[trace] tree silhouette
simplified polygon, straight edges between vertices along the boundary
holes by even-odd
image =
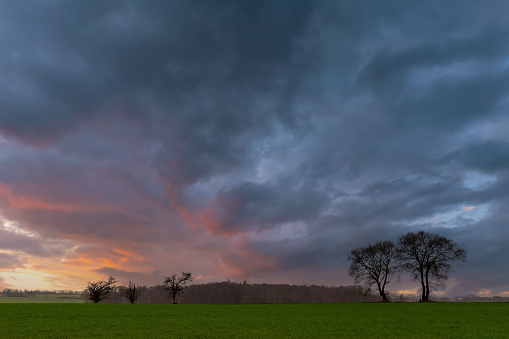
[[[108,280],[102,280],[94,282],[89,282],[85,292],[87,299],[94,302],[94,303],[98,303],[108,297],[112,293],[115,286],[116,279],[111,275]]]
[[[124,282],[121,287],[120,285],[119,292],[119,293],[124,297],[128,299],[131,304],[135,304],[141,292],[142,288],[140,285],[136,285],[133,281],[129,280],[130,281]]]
[[[396,252],[394,243],[389,240],[384,242],[378,242],[373,245],[369,245],[363,248],[356,248],[348,255],[348,259],[351,263],[349,269],[349,273],[354,279],[355,283],[361,283],[370,290],[373,285],[376,285],[383,302],[387,302],[388,300],[385,290],[386,285],[390,283],[390,279],[397,273],[398,265],[396,258]]]
[[[429,301],[430,290],[442,286],[448,278],[448,273],[452,267],[452,264],[466,259],[466,251],[460,247],[450,239],[428,232],[420,231],[417,233],[408,233],[400,237],[397,247],[398,259],[400,261],[402,269],[410,273],[414,279],[421,283],[422,290],[421,301]]]
[[[173,275],[169,277],[165,277],[164,284],[165,288],[168,292],[172,298],[173,304],[177,304],[176,301],[176,297],[181,294],[182,294],[184,289],[185,289],[188,282],[192,282],[193,279],[191,273],[182,272],[182,276],[177,276],[177,274],[173,274]]]

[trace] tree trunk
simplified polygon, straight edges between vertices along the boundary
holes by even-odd
[[[421,301],[427,301],[426,296],[426,289],[424,280],[424,276],[421,270],[421,278],[420,283],[421,281],[422,290]]]
[[[428,272],[426,272],[426,301],[430,300],[429,299],[429,285]]]
[[[172,294],[173,304],[177,304],[176,301],[176,293],[174,293]]]
[[[379,293],[383,300],[381,301],[384,302],[388,302],[388,300],[385,293],[384,289],[379,282],[378,284],[377,282],[377,286],[379,290]]]

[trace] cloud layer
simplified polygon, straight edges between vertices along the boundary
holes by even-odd
[[[509,291],[507,264],[509,181],[508,93],[509,85],[507,2],[487,6],[476,2],[364,2],[357,4],[340,1],[218,1],[214,2],[156,1],[143,5],[133,1],[3,3],[0,12],[0,218],[0,284],[82,289],[88,280],[113,274],[122,279],[134,278],[145,284],[161,283],[163,275],[187,270],[211,280],[231,279],[269,282],[349,284],[346,256],[351,249],[379,240],[394,240],[405,232],[423,229],[449,236],[468,251],[468,261],[454,273],[455,281],[446,293],[474,293],[483,288],[498,293]],[[404,283],[390,290],[407,289]]]

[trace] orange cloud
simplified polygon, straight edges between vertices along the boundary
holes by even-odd
[[[81,202],[80,203],[60,202],[50,201],[46,196],[44,199],[34,196],[29,196],[13,193],[13,190],[5,184],[0,184],[0,198],[2,195],[6,198],[9,205],[14,208],[21,209],[42,209],[52,211],[57,211],[68,212],[94,209],[94,211],[108,210],[112,208],[111,206],[107,206],[104,204],[93,204]]]
[[[227,206],[220,201],[216,200],[212,202],[206,207],[198,211],[194,212],[179,203],[179,200],[175,189],[172,189],[171,185],[167,184],[166,189],[173,207],[177,210],[180,216],[186,221],[188,226],[193,229],[202,229],[207,231],[214,236],[223,236],[228,243],[228,250],[220,249],[217,253],[219,268],[225,276],[234,276],[246,278],[252,273],[264,270],[272,271],[278,268],[279,260],[271,257],[267,257],[246,248],[249,238],[249,234],[242,231],[242,227],[228,227],[231,225],[225,225],[229,215],[234,214],[236,210],[242,207],[242,201],[229,201]]]
[[[93,267],[94,260],[85,256],[81,256],[73,261],[59,261],[53,258],[28,257],[24,258],[28,261],[27,267],[14,269],[0,272],[0,281],[3,277],[4,282],[16,288],[27,289],[50,289],[81,290],[85,288],[87,281],[103,278],[102,276],[88,269],[89,266]]]
[[[120,260],[125,261],[131,260],[140,261],[144,261],[145,259],[140,255],[131,250],[120,249],[116,248],[118,249],[113,249],[113,252],[117,253],[125,257],[120,258]]]
[[[463,206],[462,208],[465,210],[470,211],[476,208],[476,206]]]
[[[222,223],[217,216],[215,207],[210,207],[199,212],[197,218],[199,222],[200,227],[208,231],[214,235],[222,235],[228,238],[235,236],[238,232],[234,229],[230,229],[228,230],[224,228]]]
[[[197,229],[200,228],[208,231],[213,235],[221,235],[227,238],[233,237],[239,233],[238,229],[232,228],[226,228],[224,220],[228,220],[227,216],[233,214],[237,209],[241,207],[241,201],[236,201],[232,202],[227,206],[216,200],[212,202],[206,207],[197,211],[193,211],[188,208],[179,202],[178,194],[178,190],[169,183],[166,183],[166,191],[172,205],[186,222],[189,227],[193,229]]]
[[[142,256],[131,250],[117,248],[112,250],[106,249],[85,249],[80,251],[87,251],[87,253],[73,253],[62,259],[62,262],[72,266],[92,266],[95,268],[102,267],[106,267],[125,270],[127,264],[131,265],[136,262],[146,261]]]
[[[117,248],[112,250],[114,251],[112,252],[115,252],[124,256],[134,256],[135,254],[134,252],[123,249],[119,249]]]
[[[204,280],[212,278],[215,278],[213,277],[215,276],[211,275],[202,276],[204,275],[199,275],[194,279],[197,280]]]
[[[279,265],[279,260],[272,257],[266,257],[247,248],[248,236],[239,236],[231,241],[228,250],[224,250],[219,253],[220,268],[225,276],[237,276],[243,278],[247,278],[252,274],[261,271],[273,271],[278,269]]]
[[[65,257],[59,260],[53,257],[44,258],[34,257],[29,257],[30,268],[22,275],[18,272],[14,272],[14,276],[22,277],[26,277],[23,283],[18,285],[30,289],[36,289],[39,287],[47,289],[65,289],[80,290],[86,287],[86,282],[105,278],[104,269],[110,269],[125,272],[133,272],[136,274],[147,274],[137,272],[149,272],[153,271],[153,267],[145,262],[138,261],[141,257],[134,250],[117,248],[114,250],[98,248],[83,248],[77,247],[69,252]],[[120,252],[131,255],[125,257]]]
[[[492,290],[490,289],[483,288],[477,293],[481,296],[488,296],[492,294]]]
[[[412,290],[398,290],[397,292],[398,294],[409,295],[416,295],[416,296],[420,295],[420,291],[419,288],[416,288]]]

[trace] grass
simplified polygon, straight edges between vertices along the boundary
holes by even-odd
[[[248,305],[141,305],[119,304],[0,304],[0,338],[48,338],[77,337],[180,338],[229,337],[231,338],[288,337],[308,338],[359,337],[393,338],[398,337],[463,337],[507,337],[509,333],[509,303],[389,303],[360,304],[270,304]]]
[[[67,295],[45,294],[36,294],[38,295],[27,297],[8,297],[0,294],[0,304],[5,303],[83,303],[83,298],[79,295]]]

